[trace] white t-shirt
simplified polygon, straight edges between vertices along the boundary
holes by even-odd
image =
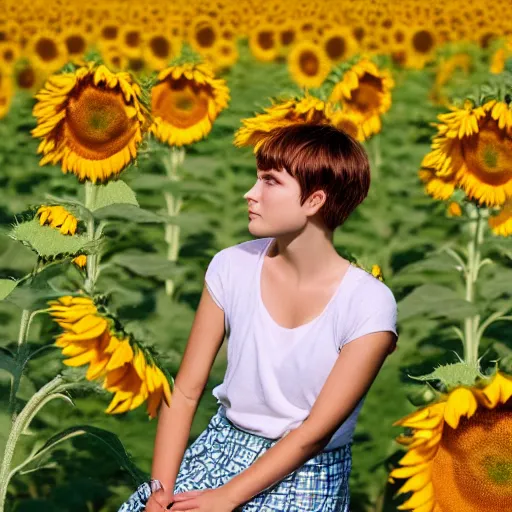
[[[282,327],[274,321],[261,300],[260,279],[263,260],[274,238],[269,237],[247,241],[224,249],[214,255],[205,273],[205,281],[212,297],[224,312],[227,341],[227,367],[223,382],[212,390],[218,404],[224,405],[228,419],[242,430],[276,440],[299,426],[307,417],[337,359],[342,346],[366,334],[381,331],[392,331],[399,337],[396,329],[397,307],[393,293],[385,284],[366,271],[351,264],[337,290],[322,313],[310,322],[293,329]],[[324,450],[330,450],[351,442],[358,414],[364,402],[364,396],[351,414],[335,433]]]

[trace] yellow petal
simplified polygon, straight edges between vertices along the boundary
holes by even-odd
[[[451,392],[447,401],[444,413],[444,419],[453,429],[457,428],[461,417],[463,415],[469,418],[474,414],[477,409],[478,405],[474,395],[469,389],[461,387]]]

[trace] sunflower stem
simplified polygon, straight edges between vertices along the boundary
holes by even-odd
[[[471,203],[468,204],[469,216],[471,221],[468,226],[470,237],[467,247],[468,260],[467,258],[466,287],[465,299],[469,302],[474,303],[475,299],[475,284],[477,279],[480,266],[481,254],[481,246],[483,241],[484,225],[482,221],[483,216],[479,207]],[[478,327],[480,319],[480,315],[474,315],[464,319],[464,359],[467,364],[476,368],[478,365],[478,350],[479,346]]]
[[[45,385],[32,396],[20,413],[14,420],[11,425],[6,444],[2,462],[0,468],[0,512],[4,511],[7,490],[10,480],[13,475],[10,468],[16,445],[20,437],[26,428],[33,414],[38,408],[41,403],[46,400],[52,394],[65,389],[76,386],[76,383],[71,384],[62,382],[63,378],[61,375],[57,375],[54,379]]]
[[[87,261],[86,265],[87,269],[84,287],[86,291],[89,295],[93,295],[98,272],[99,258],[99,254],[89,254],[87,257]],[[85,205],[90,211],[94,211],[94,207],[97,193],[97,186],[93,183],[89,181],[85,181]],[[94,219],[92,216],[87,219],[87,234],[88,240],[93,241],[96,239],[95,224]]]
[[[179,167],[183,164],[185,157],[185,147],[176,148],[172,146],[170,152],[166,153],[163,161],[169,181],[179,181],[181,178],[178,173]],[[180,226],[175,224],[167,223],[165,227],[165,240],[168,245],[167,256],[167,260],[176,262],[178,258],[179,248],[179,244]],[[168,191],[164,191],[164,198],[166,202],[167,212],[169,216],[177,216],[181,209],[183,203],[182,198],[178,195]],[[171,298],[175,289],[175,284],[173,279],[166,279],[165,284],[166,294]]]

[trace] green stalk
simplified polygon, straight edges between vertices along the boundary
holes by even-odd
[[[34,416],[42,406],[53,398],[57,396],[58,392],[77,386],[77,383],[71,383],[63,382],[63,377],[59,375],[45,385],[32,396],[20,413],[13,422],[11,428],[6,445],[3,459],[0,468],[0,512],[4,512],[5,503],[9,482],[14,473],[10,471],[11,464],[17,442],[22,434],[29,425]]]
[[[465,299],[469,302],[474,303],[475,299],[475,285],[478,275],[481,259],[481,247],[483,240],[484,227],[483,218],[479,208],[471,204],[469,210],[470,221],[469,226],[470,241],[468,243],[467,250],[468,254],[466,276],[466,288]],[[465,342],[464,351],[464,359],[467,364],[476,368],[478,365],[478,358],[479,338],[477,335],[480,319],[480,315],[475,315],[464,319],[464,338]]]
[[[185,147],[171,147],[170,153],[167,154],[164,163],[167,175],[170,181],[178,181],[181,179],[178,173],[179,167],[183,164],[185,157]],[[165,240],[168,245],[167,256],[167,260],[175,262],[178,260],[179,248],[179,244],[180,226],[169,223],[165,227]],[[183,204],[182,198],[178,195],[168,191],[164,191],[164,196],[167,208],[167,212],[169,216],[177,216],[179,213]],[[172,298],[175,288],[174,279],[166,279],[165,284],[166,294]]]
[[[99,263],[97,254],[89,254],[87,257],[87,268],[86,277],[84,285],[86,291],[89,295],[93,295],[96,281],[98,274],[98,265]],[[96,198],[97,190],[96,185],[89,181],[85,181],[85,206],[91,211],[93,211]],[[89,218],[87,222],[87,236],[90,241],[95,240],[95,224],[93,218]]]

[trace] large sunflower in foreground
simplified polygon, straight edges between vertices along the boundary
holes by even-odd
[[[141,141],[146,124],[146,108],[141,102],[141,89],[126,72],[112,73],[103,65],[96,66],[91,62],[86,66],[80,67],[73,73],[58,74],[50,77],[41,91],[35,96],[38,101],[33,110],[33,115],[37,118],[38,124],[31,134],[42,139],[36,152],[44,155],[38,165],[61,163],[63,173],[73,172],[81,181],[105,182],[116,176],[136,157],[138,146]]]
[[[319,124],[331,122],[328,116],[327,103],[307,93],[303,98],[295,98],[279,103],[275,103],[271,106],[265,109],[263,114],[259,114],[251,118],[242,119],[243,126],[235,133],[234,145],[239,147],[253,145],[255,154],[270,131],[275,128],[301,122],[317,123]]]
[[[510,509],[512,501],[512,450],[509,437],[512,426],[512,378],[498,371],[491,381],[485,381],[485,386],[458,387],[444,395],[442,399],[408,415],[394,424],[412,429],[411,435],[401,435],[395,440],[409,449],[399,462],[401,466],[391,471],[389,480],[393,483],[395,478],[408,480],[398,491],[396,495],[410,492],[414,493],[397,509],[418,512],[500,512]]]
[[[489,101],[481,106],[475,106],[467,99],[463,108],[449,107],[452,112],[438,115],[438,119],[442,122],[437,124],[438,133],[433,139],[431,150],[424,158],[421,165],[420,176],[423,171],[428,171],[432,179],[440,179],[464,190],[468,198],[478,201],[481,205],[492,206],[501,206],[512,197],[512,112],[506,103],[494,100]]]
[[[88,380],[102,379],[102,387],[115,394],[105,413],[116,414],[133,410],[147,400],[147,411],[150,418],[156,417],[162,397],[169,406],[171,401],[171,393],[168,380],[149,353],[129,336],[119,335],[114,331],[112,318],[103,315],[91,297],[80,297],[64,296],[56,300],[49,301],[49,313],[64,332],[57,336],[55,345],[62,348],[62,355],[67,356],[63,363],[68,366],[75,367],[89,365],[86,374]]]
[[[158,74],[158,82],[152,89],[152,112],[154,121],[149,130],[159,139],[172,146],[181,146],[201,140],[211,131],[214,121],[220,113],[228,104],[230,96],[225,80],[216,78],[210,65],[203,63],[187,63],[168,67]]]
[[[391,89],[395,86],[394,81],[389,70],[379,68],[371,60],[362,58],[343,74],[342,78],[334,86],[329,98],[330,102],[340,102],[343,111],[358,115],[362,124],[361,128],[366,138],[381,131],[381,115],[389,110],[391,103]]]

